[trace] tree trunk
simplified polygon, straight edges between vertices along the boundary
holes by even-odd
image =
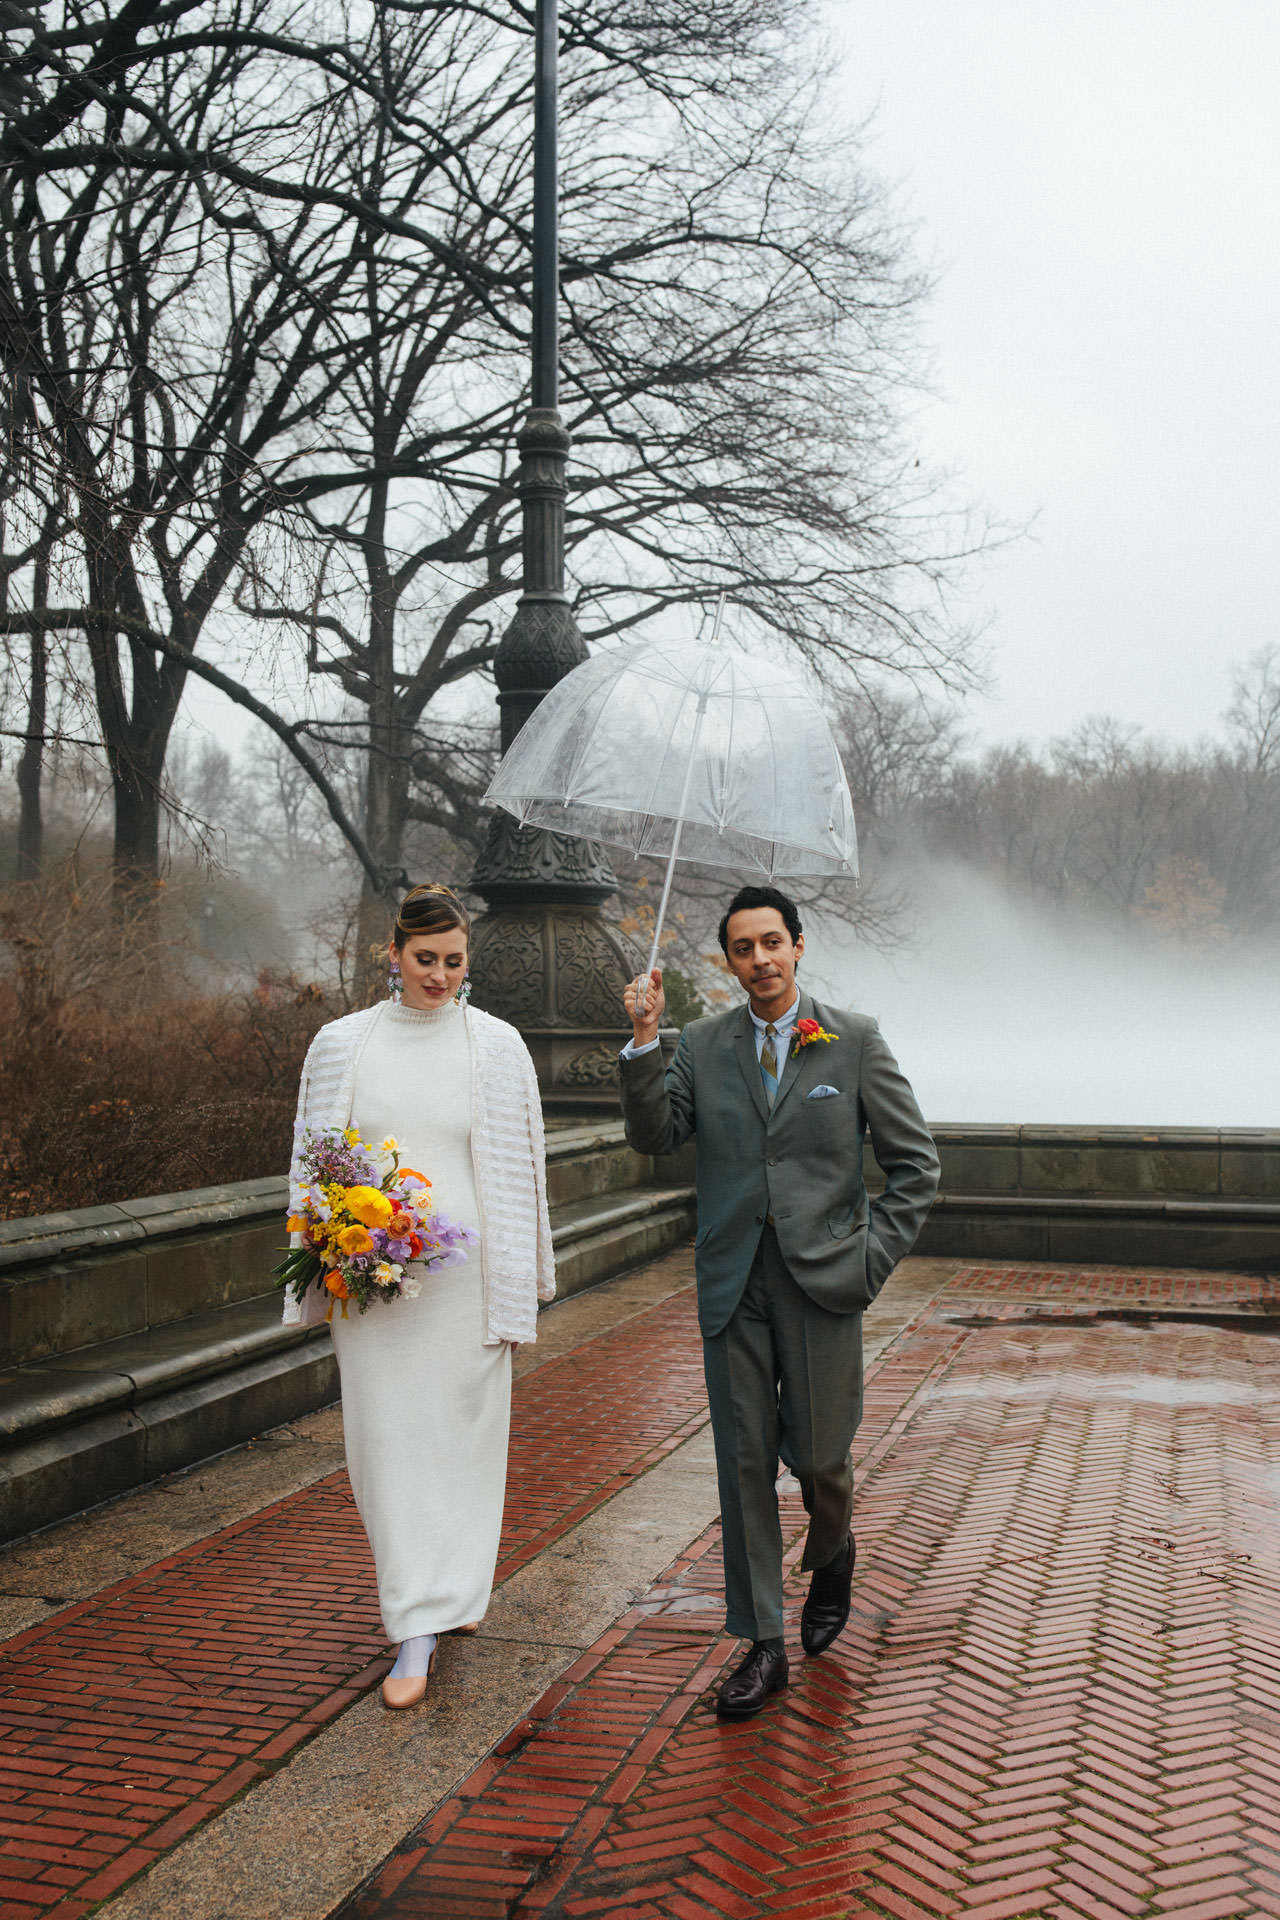
[[[113,747],[109,753],[114,805],[113,874],[118,899],[134,899],[141,888],[155,884],[159,876],[160,779],[152,777],[128,744]]]
[[[26,735],[17,770],[19,809],[16,875],[19,883],[39,878],[43,862],[42,778],[47,724],[48,682],[48,636],[43,627],[33,627],[30,643],[30,682],[28,691]],[[53,521],[51,516],[46,519],[45,539],[34,568],[32,611],[41,616],[48,610],[49,559],[47,546],[52,537]]]
[[[47,639],[43,629],[35,629],[31,637],[31,676],[28,694],[26,735],[17,769],[19,807],[16,875],[20,883],[38,878],[43,864],[43,824],[41,791],[47,715]]]
[[[397,875],[402,868],[402,847],[409,806],[409,768],[413,729],[404,727],[395,676],[397,594],[386,546],[387,482],[380,481],[373,486],[365,528],[365,550],[369,592],[367,673],[370,697],[364,828],[366,844],[381,869],[389,875]],[[385,977],[384,949],[391,931],[398,888],[391,879],[380,889],[364,874],[357,923],[358,954],[357,995],[362,1000],[377,998]]]
[[[85,514],[87,570],[94,616],[86,625],[97,711],[112,785],[114,810],[113,877],[116,905],[126,909],[159,880],[164,761],[185,682],[185,666],[156,656],[155,650],[132,629],[146,617],[125,529],[110,522],[95,506]],[[128,609],[132,619],[119,622],[113,617],[116,609]],[[129,674],[126,682],[121,649],[128,648]],[[192,646],[193,637],[176,630],[173,637]]]
[[[408,756],[411,739],[397,728],[381,730],[377,745],[371,747],[366,783],[365,841],[382,871],[399,876],[403,863],[402,844],[408,817]],[[363,876],[357,922],[358,968],[357,997],[362,1004],[378,996],[385,978],[385,949],[392,930],[400,887],[392,881],[376,889],[366,872]]]

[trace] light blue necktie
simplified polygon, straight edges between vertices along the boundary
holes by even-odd
[[[777,1030],[772,1023],[765,1028],[765,1039],[762,1047],[759,1064],[767,1105],[771,1109],[776,1099],[778,1090],[778,1074],[777,1055],[774,1042]]]

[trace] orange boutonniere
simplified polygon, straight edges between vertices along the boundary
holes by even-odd
[[[840,1037],[823,1029],[817,1020],[810,1018],[796,1020],[794,1031],[795,1035],[794,1049],[797,1053],[804,1047],[815,1042],[829,1042]]]

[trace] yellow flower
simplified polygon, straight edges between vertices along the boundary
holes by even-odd
[[[393,1136],[387,1136],[382,1143],[382,1151],[390,1153],[398,1152],[398,1140]]]
[[[357,1127],[352,1126],[345,1129],[343,1137],[349,1145],[355,1145],[359,1143],[359,1131]]]
[[[296,1214],[290,1216],[286,1222],[286,1231],[301,1233],[306,1231],[308,1222],[301,1216]]]
[[[392,1203],[380,1190],[369,1186],[354,1186],[347,1189],[344,1196],[345,1209],[366,1227],[385,1227],[390,1220],[393,1210]]]
[[[373,1249],[373,1243],[370,1233],[363,1225],[354,1225],[344,1229],[337,1235],[337,1245],[344,1254],[351,1256],[367,1253]]]

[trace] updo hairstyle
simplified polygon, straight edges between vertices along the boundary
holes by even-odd
[[[436,882],[412,888],[400,903],[390,944],[398,950],[406,939],[416,936],[438,934],[457,928],[469,939],[471,927],[470,916],[455,893],[449,888]]]

